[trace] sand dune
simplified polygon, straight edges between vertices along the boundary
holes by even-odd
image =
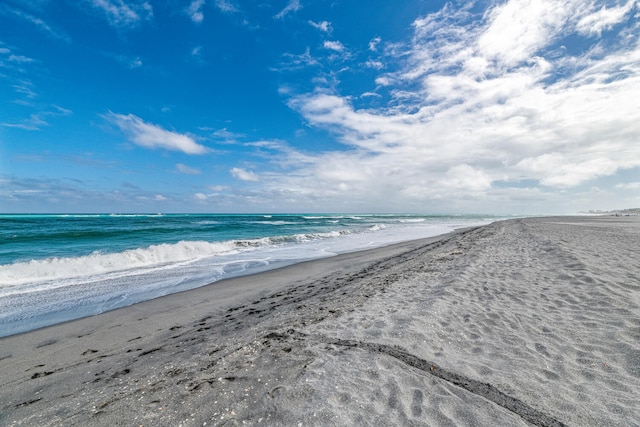
[[[505,221],[441,237],[355,253],[219,283],[85,319],[0,340],[0,425],[316,425],[386,425],[640,426],[640,217],[561,217]]]

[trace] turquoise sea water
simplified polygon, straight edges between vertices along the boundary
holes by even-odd
[[[97,313],[164,295],[205,285],[222,279],[312,259],[446,233],[456,228],[489,223],[497,218],[488,216],[368,215],[193,215],[88,215],[0,215],[0,336],[5,336]]]

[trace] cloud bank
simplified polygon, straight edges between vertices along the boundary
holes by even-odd
[[[453,199],[465,206],[482,199],[487,204],[513,200],[551,203],[567,190],[574,191],[621,172],[640,169],[640,31],[638,3],[633,0],[621,3],[609,2],[510,0],[476,13],[464,4],[450,5],[412,22],[413,35],[409,43],[393,44],[376,37],[371,43],[369,51],[381,53],[371,63],[398,64],[394,70],[370,67],[378,72],[373,89],[365,93],[342,93],[335,87],[318,86],[312,91],[291,96],[287,104],[302,115],[309,126],[327,130],[349,149],[342,152],[331,152],[315,155],[313,161],[285,175],[271,175],[271,191],[292,190],[331,201],[348,197],[358,199],[409,206],[430,206]],[[353,101],[377,94],[377,108]],[[325,48],[338,50],[343,46],[325,41]]]

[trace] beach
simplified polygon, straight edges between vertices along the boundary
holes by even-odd
[[[186,426],[237,425],[514,426],[640,426],[640,217],[591,216],[514,219],[465,229],[441,236],[339,255],[224,281],[58,325],[0,339],[0,425],[13,426]]]

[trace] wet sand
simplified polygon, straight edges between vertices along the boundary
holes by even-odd
[[[49,426],[147,425],[151,426],[254,425],[370,425],[635,426],[640,426],[640,217],[556,217],[504,221],[443,236],[329,258],[226,281],[95,316],[15,336],[0,339],[0,425]]]

